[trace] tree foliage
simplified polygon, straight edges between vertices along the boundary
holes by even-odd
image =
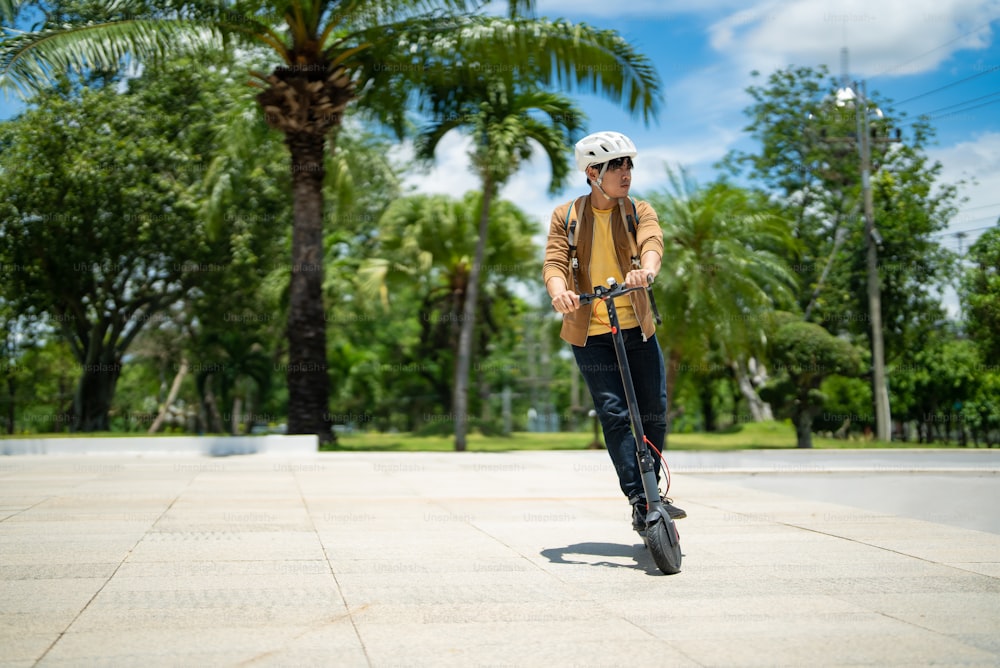
[[[395,382],[386,377],[386,384],[403,389],[397,410],[406,416],[406,428],[419,428],[432,417],[439,427],[455,429],[450,409],[461,328],[471,276],[471,266],[478,242],[477,235],[483,196],[470,191],[460,201],[441,195],[418,195],[398,200],[388,207],[380,220],[376,256],[363,263],[360,273],[362,291],[379,306],[373,316],[381,323],[391,320],[408,324],[395,330],[401,355],[394,356],[395,365],[387,365],[386,372],[400,371]],[[493,200],[488,218],[490,243],[485,249],[480,280],[482,288],[477,297],[477,326],[473,344],[481,364],[473,372],[488,368],[487,355],[497,348],[511,322],[514,285],[535,277],[537,265],[532,237],[537,231],[527,216],[506,200]]]
[[[1000,225],[985,231],[969,250],[968,260],[972,263],[966,270],[962,279],[962,295],[963,307],[966,318],[966,329],[970,337],[977,341],[982,348],[986,365],[1000,366]]]
[[[761,146],[756,152],[734,151],[722,163],[727,168],[762,184],[784,206],[787,216],[794,221],[794,234],[800,241],[801,256],[789,259],[801,275],[800,306],[810,319],[833,332],[844,332],[856,337],[867,337],[869,325],[860,178],[860,162],[857,144],[856,95],[838,87],[825,68],[792,67],[774,72],[763,82],[747,89],[754,101],[745,111],[751,122],[745,129]],[[933,137],[933,128],[920,119],[907,124],[908,131],[901,141],[895,142],[895,129],[906,121],[905,113],[897,111],[875,91],[867,99],[874,138],[872,177],[876,228],[882,240],[879,249],[879,273],[887,360],[900,360],[944,315],[935,290],[947,281],[954,260],[932,236],[944,229],[955,210],[959,184],[940,183],[941,164],[928,159],[925,151]]]
[[[453,87],[431,90],[428,101],[436,117],[421,134],[417,143],[417,155],[430,160],[439,141],[452,130],[465,130],[471,134],[473,147],[469,152],[473,167],[481,182],[482,194],[475,248],[469,267],[469,275],[460,319],[452,405],[455,427],[455,448],[460,451],[466,448],[469,382],[480,279],[489,239],[490,207],[500,189],[532,154],[534,144],[540,146],[549,159],[551,174],[549,193],[555,193],[561,188],[570,172],[569,148],[583,125],[583,115],[569,98],[530,86],[506,85],[502,77],[489,77],[457,91]]]
[[[822,408],[826,399],[820,389],[823,380],[832,375],[854,376],[859,372],[860,362],[857,351],[847,341],[832,335],[818,324],[795,320],[777,319],[777,328],[769,339],[770,357],[773,370],[780,375],[771,384],[768,394],[775,399],[790,395],[788,409],[797,434],[798,448],[810,448],[812,444],[812,423]],[[791,387],[791,393],[780,386],[787,382]]]
[[[744,370],[748,360],[762,351],[766,316],[776,308],[789,308],[794,304],[797,277],[785,258],[797,251],[789,223],[764,196],[721,180],[700,188],[683,172],[668,171],[671,189],[650,194],[648,199],[659,214],[664,233],[664,269],[654,288],[662,309],[664,325],[658,338],[669,352],[668,400],[672,406],[675,382],[684,375],[697,377],[706,428],[714,429],[712,402],[712,380],[735,374],[752,402],[756,400]]]
[[[131,92],[120,93],[110,87],[45,93],[19,118],[0,127],[0,164],[3,170],[1,225],[6,240],[4,264],[9,297],[22,315],[56,327],[72,347],[81,371],[74,404],[73,429],[87,431],[108,429],[112,397],[128,349],[143,330],[156,325],[171,306],[182,299],[193,299],[220,282],[215,279],[236,270],[266,243],[268,225],[261,219],[248,227],[235,219],[223,230],[211,230],[206,219],[200,215],[204,177],[217,147],[206,109],[219,108],[226,77],[203,71],[199,80],[188,64],[179,64],[173,71],[132,82]]]

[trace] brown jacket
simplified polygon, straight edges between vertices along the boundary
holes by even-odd
[[[594,217],[589,194],[576,212],[577,225],[576,240],[580,285],[575,285],[570,260],[570,253],[566,225],[568,210],[579,198],[557,207],[552,214],[543,267],[543,281],[547,283],[552,276],[562,276],[569,288],[579,293],[591,293],[597,284],[604,285],[606,277],[590,277],[589,273],[593,234]],[[663,237],[656,212],[646,201],[636,200],[637,225],[636,242],[639,257],[651,249],[663,257]],[[584,346],[587,340],[591,309],[582,307],[575,312],[564,314],[560,338],[573,345]],[[622,219],[620,206],[612,210],[611,226],[618,262],[624,276],[631,268],[632,249],[627,228]],[[643,290],[628,294],[645,339],[651,336],[655,330],[648,296]],[[632,204],[626,199],[625,208],[627,214],[631,214]]]

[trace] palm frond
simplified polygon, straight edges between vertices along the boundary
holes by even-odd
[[[585,24],[560,21],[518,19],[513,20],[473,17],[457,32],[457,50],[471,62],[493,63],[499,57],[520,76],[582,91],[590,91],[612,100],[618,99],[624,108],[648,123],[658,114],[661,92],[660,79],[652,63],[615,31],[597,29]]]
[[[14,89],[23,94],[43,89],[54,75],[65,71],[108,70],[118,68],[127,57],[158,59],[177,51],[180,44],[193,48],[213,31],[202,23],[188,20],[129,19],[107,23],[90,23],[46,29],[37,32],[21,34],[5,40],[0,45],[0,88],[8,90]]]
[[[0,22],[12,24],[15,20],[21,4],[24,4],[18,0],[0,0]]]
[[[404,108],[414,87],[439,92],[469,90],[486,78],[501,78],[509,85],[521,84],[552,85],[578,91],[591,92],[619,102],[623,108],[647,122],[655,118],[661,102],[661,82],[651,62],[614,31],[598,30],[584,24],[475,16],[424,16],[357,31],[341,38],[340,44],[365,43],[371,45],[344,64],[356,79],[359,101],[374,112],[379,120],[400,132],[405,125],[405,117],[398,110]]]

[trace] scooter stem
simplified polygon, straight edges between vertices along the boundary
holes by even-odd
[[[627,356],[618,318],[614,299],[605,297],[608,292],[612,292],[618,286],[614,278],[608,278],[610,289],[599,286],[595,288],[595,292],[606,303],[617,360],[625,393],[637,451],[638,460],[648,507],[647,521],[651,523],[655,521],[657,513],[666,517],[659,494],[655,468],[655,459],[647,446]]]

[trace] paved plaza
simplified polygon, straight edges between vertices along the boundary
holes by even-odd
[[[376,453],[260,454],[220,457],[163,454],[31,455],[0,457],[0,665],[5,666],[765,666],[1000,666],[1000,451],[768,451],[725,453],[667,452],[674,476],[670,495],[690,516],[678,522],[684,556],[681,574],[662,576],[629,524],[629,511],[604,451],[481,453]]]

